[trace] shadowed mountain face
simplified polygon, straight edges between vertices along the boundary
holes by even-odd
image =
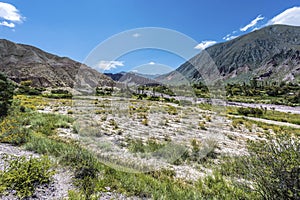
[[[54,86],[63,87],[79,87],[83,86],[92,88],[98,85],[109,84],[112,80],[99,72],[85,65],[65,57],[61,57],[51,54],[50,54],[32,46],[14,43],[6,40],[0,39],[0,72],[6,74],[9,78],[18,83],[25,80],[32,80],[33,86],[42,87],[56,87]]]
[[[272,81],[279,81],[298,82],[300,79],[300,27],[296,27],[283,25],[272,25],[239,37],[228,42],[217,44],[208,48],[189,60],[174,71],[165,75],[160,76],[156,79],[164,82],[168,81],[172,83],[180,82],[184,79],[187,79],[192,82],[218,80],[235,81],[233,82],[247,81],[252,78],[257,78],[261,80]],[[214,67],[218,72],[212,73]]]

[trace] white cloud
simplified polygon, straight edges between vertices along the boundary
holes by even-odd
[[[136,38],[140,37],[142,35],[138,33],[134,33],[132,36]]]
[[[267,24],[267,25],[278,24],[282,24],[296,26],[300,26],[300,7],[294,7],[286,10],[276,16],[270,20],[269,21]]]
[[[223,40],[224,40],[228,41],[236,38],[239,36],[228,34],[224,37],[223,36]],[[235,30],[235,32],[236,32],[236,31]]]
[[[15,26],[15,24],[11,22],[10,23],[6,21],[2,21],[4,22],[0,22],[0,26],[5,26],[10,28],[14,28]]]
[[[246,31],[250,28],[255,26],[258,22],[259,21],[264,19],[264,17],[263,17],[260,15],[258,16],[248,24],[242,28],[240,28],[240,31],[245,32]]]
[[[16,27],[15,26],[15,22],[20,23],[25,19],[19,12],[16,8],[16,7],[10,4],[2,2],[0,2],[0,19],[2,19],[5,21],[0,22],[0,26],[4,26],[12,28]]]
[[[151,65],[155,65],[156,63],[152,61],[147,64]]]
[[[210,46],[211,46],[217,43],[218,42],[214,41],[208,40],[210,41],[203,41],[193,48],[203,50]]]
[[[115,69],[115,68],[124,66],[124,62],[122,61],[105,61],[103,60],[99,62],[95,67],[100,69],[102,70],[106,70]]]

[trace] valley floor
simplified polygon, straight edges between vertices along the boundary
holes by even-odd
[[[299,137],[300,125],[255,117],[244,117],[226,114],[226,107],[218,107],[209,110],[201,108],[197,105],[181,106],[172,103],[111,97],[82,97],[69,100],[56,100],[38,97],[18,96],[14,98],[19,100],[26,110],[24,115],[28,124],[26,128],[30,129],[31,136],[28,142],[22,147],[18,147],[0,143],[0,155],[9,154],[20,156],[31,156],[38,157],[42,154],[50,155],[54,161],[59,164],[55,167],[56,172],[51,183],[37,188],[33,197],[39,199],[53,199],[68,198],[73,199],[88,192],[85,179],[78,178],[78,166],[97,168],[96,179],[91,175],[91,185],[97,180],[93,189],[98,199],[126,199],[130,195],[134,199],[158,199],[158,195],[167,195],[162,199],[168,199],[174,194],[164,191],[151,192],[155,187],[171,187],[165,185],[174,184],[172,187],[181,188],[189,187],[194,189],[188,192],[184,190],[176,195],[199,197],[204,198],[200,191],[207,191],[203,188],[198,188],[199,180],[207,181],[210,177],[216,177],[215,171],[221,167],[228,157],[240,157],[249,156],[248,141],[257,142],[266,141],[269,134],[274,135],[280,126],[293,128],[294,133]],[[128,182],[133,176],[139,186],[127,186]],[[52,122],[50,133],[40,129],[49,126]],[[82,156],[86,159],[92,159],[91,163],[80,160]],[[258,197],[256,193],[250,193],[245,196]],[[144,185],[148,180],[152,183],[154,188],[150,189],[151,184]],[[8,197],[3,195],[2,199],[12,199],[11,193]],[[79,186],[74,183],[75,179],[81,180]],[[3,170],[4,163],[0,161],[0,170]],[[239,178],[237,182],[245,182],[244,178]],[[127,180],[123,180],[123,176],[128,176]],[[79,174],[84,173],[80,167]],[[250,106],[240,104],[236,106]],[[273,131],[272,124],[276,125]],[[94,156],[96,161],[89,157]],[[262,123],[257,125],[255,121]],[[193,195],[188,193],[194,191]],[[41,118],[45,117],[46,121]]]

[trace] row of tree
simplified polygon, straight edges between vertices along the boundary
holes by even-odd
[[[227,96],[231,97],[234,96],[257,96],[266,97],[264,96],[273,97],[282,97],[286,98],[289,102],[294,103],[300,103],[300,87],[299,85],[295,83],[277,82],[259,82],[255,79],[252,79],[249,84],[244,83],[242,84],[234,83],[236,84],[227,84],[226,87]]]

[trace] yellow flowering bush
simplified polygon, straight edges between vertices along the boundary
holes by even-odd
[[[0,142],[13,144],[18,145],[26,142],[28,135],[28,129],[26,129],[23,125],[22,121],[20,121],[20,118],[12,116],[9,116],[5,118],[0,122]]]

